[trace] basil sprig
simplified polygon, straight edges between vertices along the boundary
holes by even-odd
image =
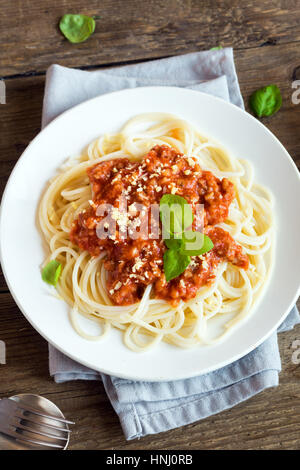
[[[165,275],[167,282],[179,276],[189,265],[191,260],[190,256],[182,254],[180,251],[169,249],[164,253],[163,262],[164,260],[164,269]]]
[[[72,43],[79,43],[83,42],[88,39],[95,30],[95,21],[96,17],[92,17],[80,14],[65,14],[61,19],[59,25],[61,31],[64,36]]]
[[[191,230],[187,230],[191,225],[193,221],[193,214],[190,206],[186,200],[181,196],[169,194],[165,194],[160,201],[160,216],[162,224],[162,233],[165,244],[168,248],[164,254],[164,271],[167,282],[179,276],[187,268],[191,261],[191,256],[195,256],[203,254],[211,250],[214,245],[210,238],[206,235],[196,231]]]
[[[280,108],[282,104],[282,98],[281,93],[279,89],[276,85],[271,85],[264,87],[257,90],[251,95],[249,104],[252,110],[259,118],[264,117],[270,116],[276,113]]]
[[[61,273],[62,267],[61,263],[55,260],[52,260],[43,268],[42,273],[42,277],[43,281],[51,285],[56,286],[57,283],[59,279]]]

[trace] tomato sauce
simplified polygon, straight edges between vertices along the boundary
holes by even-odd
[[[93,256],[98,256],[102,251],[106,251],[105,267],[109,274],[107,284],[108,292],[115,305],[129,305],[140,300],[147,285],[153,284],[155,297],[162,298],[175,305],[181,300],[185,301],[196,296],[198,289],[214,280],[218,264],[223,261],[227,261],[247,270],[249,263],[248,257],[242,252],[242,247],[236,243],[228,233],[216,225],[226,220],[230,204],[236,195],[233,184],[226,178],[220,180],[208,171],[203,171],[195,159],[185,157],[174,149],[167,146],[156,146],[139,162],[133,162],[123,158],[103,162],[90,167],[87,171],[91,183],[93,196],[88,209],[80,214],[73,224],[70,235],[71,241],[83,250],[87,250]],[[147,218],[147,237],[142,229],[139,235],[139,226],[142,215],[150,215],[150,205],[158,205],[163,194],[175,194],[183,197],[190,203],[195,216],[192,229],[202,229],[213,241],[214,247],[211,251],[201,256],[193,256],[190,264],[182,274],[169,282],[166,282],[163,267],[163,255],[166,248],[161,236],[161,228],[151,223],[151,217]],[[99,215],[98,208],[103,204],[111,204],[113,208],[111,217],[115,220],[115,227],[112,232],[110,224],[105,239],[99,237],[97,229],[109,217],[108,213]],[[204,213],[200,220],[196,212],[196,204],[204,204]],[[120,209],[120,200],[126,201],[127,212]],[[130,237],[131,233],[135,233],[135,238]]]

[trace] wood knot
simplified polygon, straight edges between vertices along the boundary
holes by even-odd
[[[295,67],[292,74],[292,81],[300,80],[300,65],[296,67]]]
[[[277,44],[277,39],[275,38],[268,38],[267,41],[266,41],[260,45],[260,47],[269,46],[273,46]]]

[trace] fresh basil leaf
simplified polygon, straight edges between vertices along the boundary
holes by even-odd
[[[270,85],[257,90],[251,95],[250,100],[250,106],[253,112],[259,117],[270,116],[277,112],[280,108],[282,104],[282,98],[281,93],[279,89],[276,85]]]
[[[179,251],[171,249],[168,249],[164,254],[163,261],[164,259],[164,271],[167,282],[177,277],[184,272],[187,267],[190,263],[191,260],[189,256],[183,254]]]
[[[224,49],[223,48],[220,44],[219,46],[214,47],[210,49],[212,51]]]
[[[171,236],[170,238],[166,238],[165,237],[164,242],[168,249],[178,250],[182,247],[183,243],[183,239],[182,238],[174,237],[175,236],[171,234]],[[168,235],[170,235],[169,233]]]
[[[202,233],[194,231],[188,231],[184,233],[183,244],[180,250],[182,254],[193,256],[201,255],[211,250],[214,246],[212,240],[206,235]]]
[[[59,25],[60,29],[62,33],[70,42],[75,43],[80,43],[88,39],[93,32],[94,32],[96,23],[94,18],[85,15],[77,14],[65,14],[61,19]]]
[[[57,283],[61,273],[62,267],[61,263],[55,260],[52,260],[43,268],[42,273],[42,278],[45,282],[54,286],[56,286]]]
[[[186,199],[180,196],[170,194],[166,194],[161,197],[160,203],[160,216],[163,227],[163,234],[168,233],[181,233],[192,224],[193,220],[193,215],[192,210]]]

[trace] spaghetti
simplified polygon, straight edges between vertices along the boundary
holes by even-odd
[[[143,351],[152,347],[162,340],[181,347],[188,347],[217,341],[252,309],[263,292],[272,264],[273,227],[272,196],[267,189],[255,183],[253,168],[248,161],[237,159],[231,155],[217,143],[203,136],[190,124],[172,115],[161,113],[151,113],[137,116],[128,122],[118,134],[102,136],[94,142],[77,158],[70,159],[51,182],[42,199],[39,209],[39,221],[51,253],[44,264],[56,258],[62,265],[62,272],[57,287],[58,293],[70,306],[72,324],[79,334],[88,339],[97,339],[106,335],[112,326],[123,331],[125,344],[134,351]],[[145,155],[153,155],[154,151],[158,159],[168,155],[175,173],[180,165],[187,179],[186,187],[190,187],[198,174],[205,175],[204,187],[220,188],[215,212],[223,208],[222,217],[216,218],[214,212],[208,213],[207,233],[211,234],[216,248],[222,236],[222,243],[231,249],[222,256],[215,251],[192,259],[193,267],[187,268],[186,277],[191,269],[196,270],[195,280],[199,280],[207,266],[213,265],[213,276],[206,282],[194,282],[198,289],[191,295],[180,295],[180,282],[188,282],[182,274],[173,285],[173,297],[170,293],[172,284],[164,282],[162,265],[157,277],[145,279],[142,291],[135,285],[135,295],[129,300],[119,295],[122,282],[111,274],[112,251],[97,249],[100,245],[91,241],[95,235],[95,227],[87,225],[96,213],[95,202],[98,191],[110,174],[112,182],[118,174],[123,181],[126,177],[125,170],[132,173],[144,165],[146,171]],[[102,325],[101,335],[96,337],[84,333],[78,320],[78,312]],[[170,178],[162,179],[158,174],[154,194],[161,195],[170,192],[180,192],[180,188],[170,188]],[[221,317],[226,320],[219,335],[212,338],[209,333],[211,321]],[[132,276],[140,275],[137,262]],[[163,279],[163,285],[158,290],[157,279]],[[78,237],[79,220],[84,229]],[[93,178],[101,168],[100,180]],[[163,252],[161,236],[157,246]],[[136,179],[146,178],[145,172]],[[160,259],[162,253],[157,253],[156,260]],[[147,169],[155,175],[155,168]],[[213,255],[218,262],[213,263]],[[229,203],[224,206],[226,197]]]

